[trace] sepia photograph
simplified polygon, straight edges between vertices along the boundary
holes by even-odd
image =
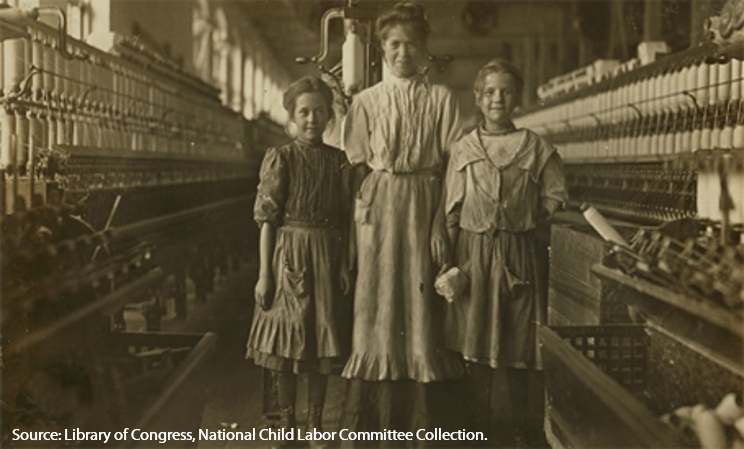
[[[667,448],[744,449],[744,0],[0,0],[0,448],[540,448]]]

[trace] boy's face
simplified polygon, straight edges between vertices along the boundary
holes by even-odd
[[[316,143],[322,141],[322,137],[330,116],[327,105],[320,94],[315,92],[301,94],[297,99],[292,120],[297,126],[297,137],[305,142]]]
[[[511,114],[517,105],[519,99],[516,82],[510,74],[504,73],[490,73],[484,78],[483,89],[480,93],[476,92],[476,103],[480,109],[486,121],[493,124],[503,124],[510,121]]]

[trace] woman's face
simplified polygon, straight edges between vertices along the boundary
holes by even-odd
[[[311,143],[317,143],[322,141],[322,136],[330,117],[328,106],[319,93],[315,92],[302,93],[297,99],[293,115],[291,120],[297,125],[297,137],[301,140]]]
[[[483,91],[476,94],[476,101],[487,123],[501,125],[509,122],[519,99],[515,79],[509,73],[490,73],[484,78]]]
[[[385,60],[391,71],[396,77],[403,78],[407,78],[417,74],[421,62],[424,56],[423,42],[420,42],[416,34],[410,25],[395,25],[390,28],[387,33],[382,45]]]

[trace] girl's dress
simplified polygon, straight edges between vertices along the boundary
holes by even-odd
[[[421,77],[406,79],[392,77],[358,94],[345,120],[344,147],[351,164],[365,163],[372,171],[365,179],[356,198],[354,215],[358,250],[358,273],[355,290],[352,351],[342,375],[355,381],[350,383],[347,393],[345,425],[349,428],[396,426],[391,415],[395,409],[391,402],[396,398],[405,402],[407,388],[382,382],[411,380],[422,383],[460,377],[464,370],[457,357],[444,349],[441,331],[443,323],[443,300],[435,296],[433,284],[436,270],[432,263],[430,247],[431,225],[441,196],[442,180],[448,147],[460,136],[459,114],[452,93],[442,86],[430,85]],[[360,423],[366,411],[376,415],[374,425]],[[424,394],[420,391],[412,395],[419,397]]]
[[[490,136],[480,127],[470,133],[453,146],[447,174],[446,210],[448,227],[460,225],[457,253],[457,263],[470,279],[468,294],[448,305],[445,330],[447,347],[462,354],[466,360],[495,367],[540,368],[537,349],[536,323],[544,322],[545,306],[539,303],[541,295],[532,230],[536,227],[540,209],[545,208],[551,214],[568,201],[561,159],[555,149],[536,134],[525,129],[502,136]]]
[[[311,369],[330,374],[333,359],[348,354],[350,312],[340,290],[338,274],[340,269],[339,261],[344,253],[344,223],[348,215],[348,178],[344,153],[325,144],[309,145],[296,140],[284,146],[268,150],[263,161],[254,212],[257,223],[270,223],[277,228],[272,268],[275,282],[275,295],[268,311],[256,306],[247,346],[247,358],[253,358],[256,364],[273,370],[303,372]]]

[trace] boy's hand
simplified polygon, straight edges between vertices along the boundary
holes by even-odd
[[[272,301],[273,297],[273,289],[274,291],[273,278],[270,276],[261,276],[258,281],[255,288],[255,299],[257,304],[266,312],[271,306]]]

